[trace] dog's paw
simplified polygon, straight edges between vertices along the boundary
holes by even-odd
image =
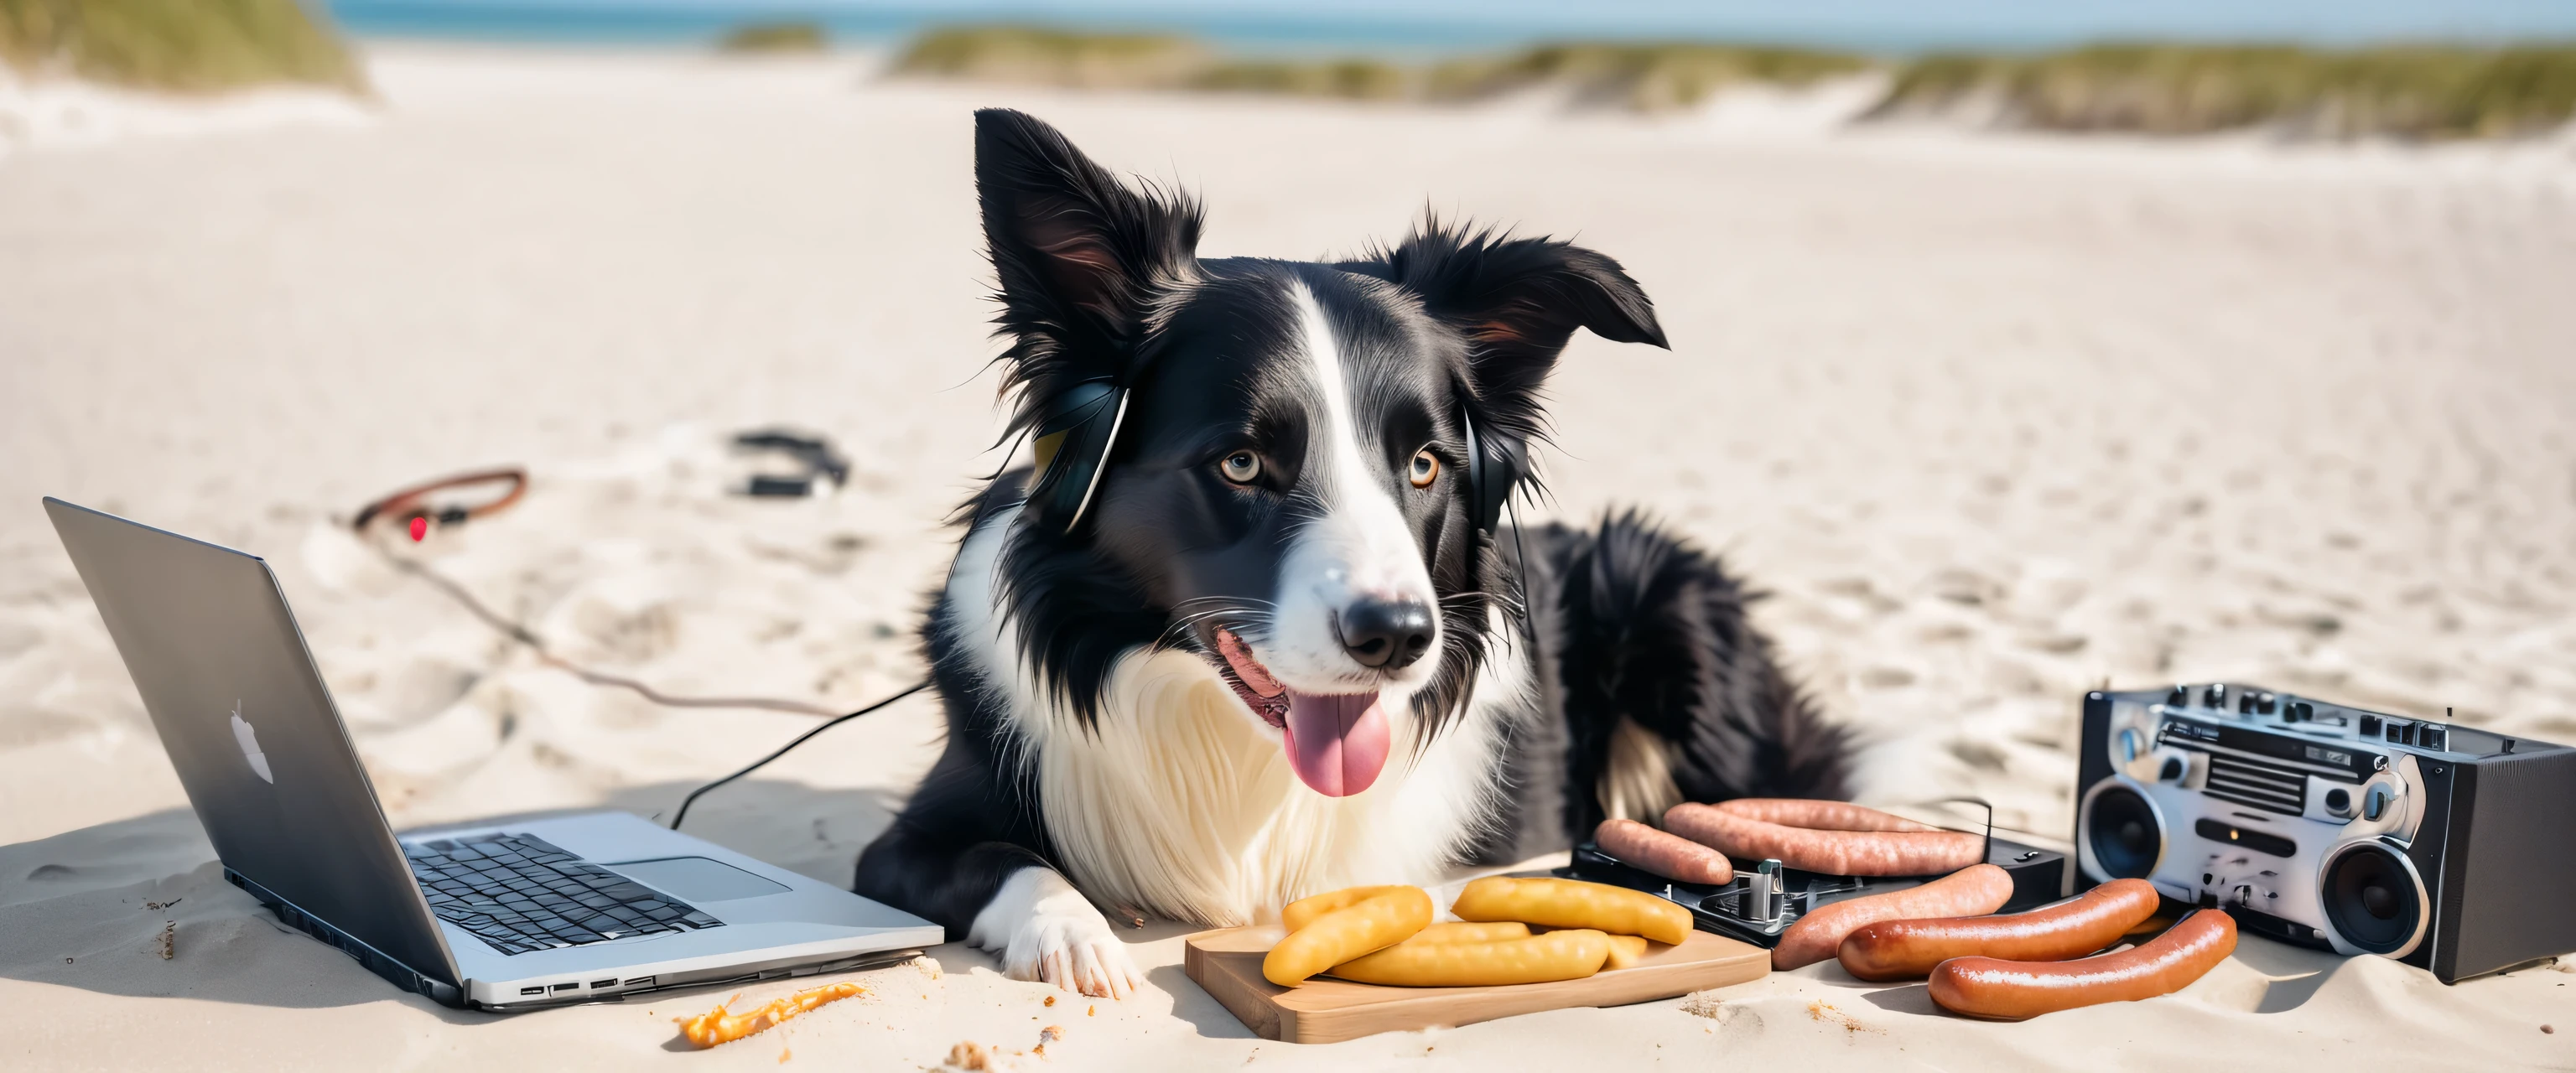
[[[1011,979],[1044,981],[1091,996],[1122,999],[1144,987],[1144,979],[1100,912],[1054,870],[1031,866],[1010,876],[974,920],[967,937],[970,944],[1000,953],[1004,974]]]

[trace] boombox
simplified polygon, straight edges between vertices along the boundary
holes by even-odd
[[[2408,716],[2363,710],[2221,682],[2133,692],[2092,692],[2085,697],[2074,839],[2079,889],[2117,878],[2146,878],[2169,899],[2226,909],[2246,932],[2349,955],[2378,955],[2428,969],[2445,983],[2576,950],[2576,749]]]

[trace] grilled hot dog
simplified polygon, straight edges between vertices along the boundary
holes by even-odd
[[[1775,857],[1789,867],[1819,873],[1864,876],[1930,875],[1953,872],[1982,861],[1985,840],[1978,835],[1940,830],[1844,803],[1776,800],[1738,800],[1714,806],[1686,802],[1673,807],[1665,814],[1665,827],[1672,832],[1712,848],[1733,859],[1756,860]],[[1816,823],[1868,824],[1864,829],[1821,829],[1783,824],[1763,817],[1778,816]]]
[[[2020,1020],[2056,1011],[2109,1002],[2134,1001],[2171,993],[2197,980],[2233,952],[2237,937],[2235,921],[2222,910],[2196,910],[2156,938],[2135,948],[2073,961],[2053,962],[2010,961],[1978,956],[1953,958],[1940,964],[1930,973],[1929,994],[1936,1003],[1951,1012],[1984,1019]]]
[[[1713,806],[1720,811],[1750,819],[1796,828],[1851,831],[1929,832],[1942,829],[1862,806],[1842,801],[1777,798],[1741,798],[1720,802]]]
[[[2024,913],[1998,916],[1889,920],[1862,926],[1841,941],[1838,956],[1842,966],[1856,978],[1871,981],[1920,979],[1949,958],[1976,955],[2015,961],[2060,961],[2088,954],[2108,946],[2154,913],[2161,901],[2151,884],[2139,879],[2120,879],[2098,886],[2076,899]]]
[[[1845,938],[1858,928],[1881,921],[1929,917],[1976,916],[1994,912],[2008,900],[2014,887],[2008,873],[1998,866],[1981,863],[1921,886],[1832,903],[1810,911],[1784,930],[1771,958],[1774,970],[1794,969],[1833,957]]]
[[[1630,865],[1673,881],[1720,886],[1731,881],[1734,872],[1726,856],[1707,846],[1634,820],[1614,818],[1603,821],[1596,830],[1595,843],[1605,852]]]

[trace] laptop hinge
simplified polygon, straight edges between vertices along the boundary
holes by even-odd
[[[267,888],[226,867],[223,877],[272,909],[279,919],[344,952],[376,974],[404,990],[424,995],[443,1005],[462,1008],[466,1005],[465,995],[457,985],[427,975],[355,937],[306,912]]]

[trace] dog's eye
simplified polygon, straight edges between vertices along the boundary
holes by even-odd
[[[1249,484],[1259,477],[1262,469],[1259,457],[1250,451],[1237,451],[1223,458],[1219,465],[1221,475],[1230,482],[1237,484]]]
[[[1440,471],[1440,462],[1429,450],[1425,449],[1414,456],[1410,464],[1409,477],[1410,484],[1417,489],[1429,488],[1434,482]]]

